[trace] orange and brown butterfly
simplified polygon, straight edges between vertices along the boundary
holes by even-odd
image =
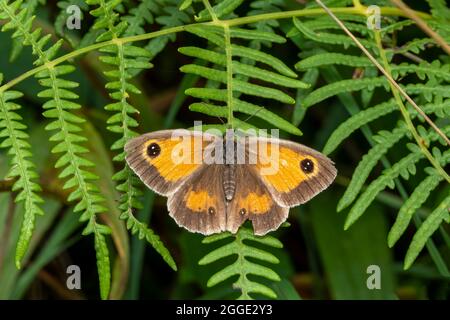
[[[125,147],[127,163],[146,185],[157,193],[168,197],[168,210],[171,217],[181,226],[193,232],[198,232],[206,235],[227,231],[235,233],[246,220],[251,220],[255,235],[263,235],[279,227],[288,217],[289,208],[306,202],[329,186],[336,177],[336,170],[332,161],[320,152],[300,144],[285,140],[274,138],[238,135],[230,128],[224,136],[205,132],[178,129],[151,132],[130,140]]]

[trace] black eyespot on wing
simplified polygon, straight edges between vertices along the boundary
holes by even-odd
[[[245,208],[241,208],[239,212],[240,215],[242,216],[246,214],[246,209]]]
[[[300,162],[300,166],[303,172],[304,172],[308,174],[313,172],[314,170],[314,162],[309,159],[305,159]]]
[[[211,215],[215,214],[215,212],[216,212],[214,207],[209,207],[208,209],[208,213]]]
[[[147,148],[147,152],[148,156],[152,158],[156,157],[160,154],[161,150],[160,146],[156,143],[151,143]]]

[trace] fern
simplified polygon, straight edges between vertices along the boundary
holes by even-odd
[[[245,78],[257,79],[289,88],[307,88],[307,84],[294,78],[289,68],[278,59],[267,54],[261,53],[254,49],[246,48],[230,43],[234,39],[239,39],[278,42],[285,42],[284,38],[274,34],[256,30],[247,30],[239,28],[234,28],[224,31],[214,26],[201,28],[195,26],[187,28],[187,31],[206,39],[212,44],[216,46],[216,51],[206,50],[201,48],[189,47],[180,48],[179,52],[213,64],[212,68],[195,64],[185,65],[179,69],[183,72],[195,74],[219,84],[226,84],[227,88],[221,89],[200,88],[187,90],[186,94],[206,100],[203,104],[194,103],[189,107],[193,111],[201,112],[211,115],[225,116],[227,112],[224,105],[213,104],[208,101],[224,102],[232,105],[233,111],[256,116],[292,134],[301,134],[300,130],[262,106],[254,104],[236,97],[229,101],[229,87],[233,87],[233,92],[240,93],[247,95],[276,100],[280,102],[292,104],[295,100],[281,90],[247,82]],[[274,67],[274,72],[253,65],[258,61]],[[254,61],[250,64],[232,60],[235,53],[241,57],[245,57],[247,61]],[[237,79],[236,75],[246,76],[243,80]],[[217,68],[224,66],[227,68],[226,72]]]
[[[388,161],[383,160],[383,164],[387,166],[381,175],[370,183],[359,196],[371,172],[378,162],[386,157],[392,147],[405,138],[412,138],[416,133],[411,131],[410,121],[418,117],[422,121],[416,110],[408,107],[406,111],[407,125],[402,121],[395,129],[389,131],[383,130],[373,137],[374,143],[371,148],[358,164],[351,180],[337,207],[338,211],[342,210],[355,202],[350,209],[345,225],[347,230],[367,209],[379,193],[386,188],[400,187],[405,201],[398,214],[397,219],[389,234],[388,245],[392,247],[405,231],[415,213],[440,183],[448,178],[445,172],[429,168],[425,170],[427,177],[415,188],[410,196],[406,197],[403,186],[399,181],[400,176],[406,180],[412,175],[416,175],[416,163],[425,157],[424,149],[433,146],[434,153],[428,159],[436,166],[446,166],[446,156],[439,157],[438,147],[433,145],[441,139],[436,132],[417,127],[417,134],[423,142],[423,145],[408,144],[408,154],[391,166]],[[371,122],[397,110],[399,106],[399,99],[391,99],[374,105],[369,104],[374,92],[391,91],[387,81],[384,77],[368,76],[336,81],[311,91],[302,101],[305,108],[312,106],[336,96],[351,93],[357,96],[360,91],[361,101],[369,107],[354,114],[334,131],[325,145],[324,152],[328,154],[332,152],[350,135],[358,129],[364,129],[367,138],[367,127]],[[369,59],[352,51],[343,53],[341,48],[347,49],[355,44],[351,39],[341,35],[330,34],[326,30],[333,30],[337,28],[326,23],[324,19],[317,19],[301,22],[295,17],[292,24],[296,27],[287,34],[292,37],[302,37],[321,44],[324,48],[315,48],[314,53],[295,64],[298,70],[307,71],[313,68],[328,68],[336,65],[344,70],[350,68],[366,68],[370,66]],[[447,118],[449,104],[448,95],[449,65],[440,61],[429,62],[423,59],[418,65],[404,62],[397,65],[390,63],[389,68],[394,79],[401,80],[407,76],[414,75],[423,82],[400,84],[407,93],[426,103],[423,107],[424,113],[441,118]],[[368,38],[360,42],[375,55],[382,49],[391,60],[394,55],[409,54],[419,54],[433,44],[434,40],[427,38],[410,41],[396,48],[378,48],[372,32],[366,34],[357,25],[345,22],[351,31],[355,31]],[[430,221],[422,225],[414,237],[405,259],[405,268],[409,268],[427,240],[444,219],[441,211],[429,217]],[[384,42],[392,45],[392,34],[414,24],[407,19],[391,23],[379,31]],[[448,127],[441,130],[448,135]],[[356,23],[365,23],[355,18]],[[443,4],[433,3],[438,7]]]
[[[41,85],[47,88],[39,93],[38,97],[50,99],[42,106],[46,110],[43,115],[51,119],[56,119],[47,126],[47,130],[58,130],[50,139],[58,144],[52,149],[52,153],[64,153],[55,164],[55,168],[64,168],[59,175],[60,178],[68,178],[63,187],[65,189],[72,189],[68,201],[79,201],[73,211],[82,213],[79,221],[88,221],[82,234],[87,235],[93,233],[96,241],[105,234],[111,232],[107,226],[99,224],[96,220],[96,215],[106,210],[102,205],[103,199],[95,185],[91,181],[98,178],[84,168],[93,166],[91,162],[80,156],[88,150],[79,144],[87,139],[79,134],[81,130],[79,126],[84,120],[69,111],[79,108],[79,104],[69,101],[78,97],[70,90],[78,85],[74,82],[58,78],[75,70],[71,65],[49,66],[50,61],[56,54],[62,43],[59,41],[48,49],[44,49],[49,40],[49,35],[40,38],[41,29],[31,30],[33,19],[27,19],[27,9],[20,10],[21,1],[16,1],[10,4],[4,2],[0,3],[1,18],[10,20],[2,29],[4,31],[12,29],[16,30],[13,37],[20,39],[24,44],[32,47],[33,54],[37,56],[36,65],[47,65],[47,69],[35,74]],[[108,252],[105,248],[101,254],[103,258],[99,263],[99,273],[101,289],[103,299],[108,298],[110,271]],[[16,259],[23,257],[25,247],[31,236],[31,230],[34,224],[34,218],[28,217],[24,221],[30,224],[22,228],[24,241]],[[37,210],[31,210],[28,215],[35,214]]]
[[[420,227],[414,236],[409,248],[406,254],[404,266],[405,269],[408,269],[412,264],[425,245],[426,242],[445,220],[448,224],[450,218],[448,209],[450,206],[450,195],[448,195],[438,206],[427,218]]]
[[[0,93],[0,138],[5,138],[0,145],[1,148],[8,148],[8,153],[11,157],[10,164],[11,168],[7,176],[11,179],[17,179],[14,183],[12,190],[18,192],[15,201],[24,203],[24,215],[19,238],[17,243],[15,260],[17,268],[20,268],[22,260],[30,243],[35,224],[36,215],[42,215],[43,212],[39,205],[44,200],[37,194],[41,189],[39,185],[35,181],[38,176],[34,169],[34,164],[29,160],[32,156],[28,139],[28,135],[24,130],[27,128],[21,123],[22,117],[16,112],[21,106],[12,101],[22,96],[22,93],[15,91],[7,91]]]
[[[113,176],[113,180],[118,182],[117,189],[121,194],[119,208],[121,212],[120,218],[126,220],[126,226],[134,233],[138,232],[139,238],[145,238],[166,261],[172,269],[176,270],[176,265],[169,252],[159,238],[147,225],[138,221],[135,217],[133,211],[142,207],[138,198],[142,195],[139,180],[125,163],[125,154],[124,147],[126,142],[138,134],[133,130],[139,123],[132,117],[139,111],[128,102],[130,94],[140,94],[140,90],[129,81],[132,76],[129,70],[150,68],[153,66],[147,61],[151,54],[146,50],[136,46],[118,43],[100,49],[105,54],[99,59],[106,64],[112,66],[112,70],[106,71],[105,75],[112,80],[105,87],[111,91],[110,96],[115,102],[106,105],[105,109],[114,113],[107,121],[108,128],[111,132],[120,134],[120,138],[111,146],[111,150],[120,150],[113,160],[119,162],[124,167]],[[89,0],[88,5],[98,5],[98,9],[92,10],[91,14],[98,18],[92,28],[106,30],[97,38],[97,42],[118,39],[127,29],[127,21],[119,21],[119,14],[115,11],[120,1],[109,1]]]
[[[20,9],[26,9],[25,14],[23,21],[27,21],[27,20],[31,19],[36,10],[39,5],[45,5],[46,1],[47,0],[27,0],[29,1],[22,2],[20,5]],[[21,40],[17,38],[13,40],[13,45],[10,54],[10,61],[12,61],[16,60],[22,51],[24,44],[20,41]]]
[[[155,1],[147,0],[143,2],[147,2],[154,3],[159,6],[154,8],[156,9],[152,12],[155,12],[159,15],[155,20],[161,27],[161,29],[165,29],[169,28],[188,24],[192,22],[191,15],[193,11],[188,9],[182,10],[179,9],[180,1],[178,0],[157,0]],[[153,57],[163,50],[170,40],[172,43],[176,38],[175,34],[171,34],[158,37],[150,40],[144,48],[149,51]],[[183,11],[189,11],[187,13]]]
[[[208,281],[207,286],[212,287],[234,276],[238,276],[237,280],[233,283],[233,288],[240,291],[239,299],[251,299],[253,294],[259,294],[264,295],[270,298],[277,298],[275,292],[270,288],[258,282],[251,280],[250,276],[256,276],[268,279],[274,281],[280,281],[279,275],[269,268],[252,261],[263,261],[274,264],[279,263],[279,260],[272,254],[257,248],[250,245],[252,242],[276,248],[282,248],[281,242],[272,236],[259,237],[254,235],[252,231],[241,227],[235,236],[228,233],[224,233],[207,237],[202,242],[206,244],[225,239],[233,238],[233,240],[210,252],[199,261],[199,265],[206,265],[229,256],[233,255],[237,256],[236,261],[213,275]]]

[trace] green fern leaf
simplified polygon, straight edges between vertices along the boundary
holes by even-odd
[[[450,198],[450,193],[439,205],[426,219],[415,234],[406,254],[404,265],[404,269],[409,269],[409,268],[417,257],[425,245],[427,241],[431,236],[439,227],[443,221],[448,221],[450,217],[449,218]]]
[[[448,7],[448,5],[445,0],[427,0],[428,3],[431,8],[431,12],[433,16],[443,20],[447,20],[448,21],[450,15],[450,11]]]
[[[80,155],[88,150],[78,144],[85,141],[85,137],[78,134],[82,130],[75,124],[85,121],[67,110],[78,109],[79,105],[70,101],[79,97],[70,90],[78,85],[73,82],[57,78],[74,70],[71,66],[60,65],[40,72],[36,75],[41,85],[47,88],[40,92],[37,96],[50,99],[43,105],[45,117],[57,119],[46,127],[47,130],[59,130],[49,139],[58,143],[51,151],[55,153],[64,153],[54,166],[58,168],[65,167],[60,174],[59,178],[68,178],[65,184],[65,188],[71,188],[75,187],[68,197],[68,201],[79,200],[73,211],[82,211],[80,221],[89,221],[83,233],[87,234],[102,226],[97,224],[95,215],[105,210],[100,203],[104,200],[98,193],[98,189],[90,182],[98,177],[83,169],[93,165]],[[39,65],[48,63],[56,54],[62,43],[61,41],[45,49],[50,37],[49,35],[40,38],[41,29],[31,30],[33,18],[23,21],[26,17],[26,9],[19,11],[20,1],[13,2],[10,6],[5,0],[0,5],[0,18],[9,20],[1,30],[15,29],[14,37],[22,40],[24,44],[32,47],[33,54],[37,56],[35,64]],[[24,230],[26,238],[31,236],[29,230]]]
[[[296,18],[294,18],[293,21],[296,28],[307,38],[316,42],[328,44],[338,45],[342,45],[346,48],[356,45],[351,38],[345,35],[341,34],[335,34],[322,32],[316,33],[312,30],[306,27],[306,25]],[[367,48],[373,48],[376,46],[373,42],[363,39],[357,39]]]
[[[214,12],[218,19],[219,18],[225,16],[231,13],[238,7],[242,4],[244,0],[224,0],[222,1],[221,1],[216,5],[212,7],[212,8]],[[208,10],[206,8],[200,12],[196,18],[197,21],[203,21],[208,20],[212,18]]]
[[[410,173],[415,174],[415,163],[419,161],[423,156],[423,155],[416,145],[410,145],[412,153],[406,156],[390,168],[385,170],[382,175],[372,182],[352,207],[345,221],[344,229],[347,230],[365,211],[379,193],[387,187],[394,187],[394,179],[401,175],[406,179],[407,179]]]
[[[302,132],[296,127],[286,120],[262,107],[243,101],[234,98],[234,111],[257,117],[262,119],[287,132],[297,135],[302,135]],[[227,117],[228,110],[224,107],[203,103],[192,103],[189,108],[191,111],[198,112],[217,117]],[[205,91],[218,90],[216,89],[206,89],[194,88],[186,91],[186,94],[194,96],[200,96],[198,93],[200,89],[201,97],[205,97]],[[215,100],[219,99],[219,96],[214,96]],[[227,98],[222,96],[222,98]]]
[[[393,247],[397,241],[404,232],[409,224],[414,214],[420,206],[424,203],[431,193],[444,178],[436,172],[434,168],[429,168],[433,173],[427,177],[416,187],[414,191],[408,199],[402,206],[398,214],[395,222],[390,231],[388,235],[388,243],[389,247]]]
[[[392,74],[394,78],[399,78],[399,76],[404,76],[409,73],[415,73],[422,81],[427,77],[431,79],[440,78],[447,81],[450,81],[450,64],[441,65],[440,61],[436,60],[431,63],[426,62],[422,62],[418,65],[403,63],[399,65],[393,65],[391,68]]]
[[[324,154],[329,154],[335,150],[341,142],[347,138],[351,134],[358,129],[370,122],[380,117],[390,113],[394,111],[398,108],[396,103],[393,99],[388,101],[380,104],[370,108],[366,110],[361,111],[347,120],[342,123],[332,134],[328,140],[323,150]]]
[[[39,205],[43,200],[37,193],[42,189],[35,181],[38,176],[34,169],[34,164],[29,160],[32,156],[28,141],[28,134],[23,130],[27,128],[21,123],[22,117],[15,112],[21,107],[12,101],[23,95],[17,91],[7,91],[5,92],[0,92],[0,138],[4,139],[0,145],[0,148],[8,148],[8,153],[11,158],[10,162],[11,168],[7,176],[8,178],[17,179],[14,183],[12,190],[18,193],[14,201],[24,203],[24,216],[22,222],[20,234],[16,247],[15,263],[17,268],[21,268],[21,262],[27,251],[34,229],[36,216],[44,214]],[[2,76],[0,74],[0,84]]]
[[[100,283],[100,293],[102,300],[107,300],[110,290],[111,277],[109,251],[107,247],[106,240],[102,232],[97,231],[94,233],[95,237],[95,248],[97,261],[97,265]]]
[[[124,45],[118,43],[104,47],[100,51],[105,54],[99,59],[114,69],[104,72],[111,81],[106,84],[106,88],[111,90],[110,97],[116,101],[105,106],[106,111],[111,111],[114,113],[107,121],[109,131],[122,135],[110,148],[119,152],[113,159],[123,165],[122,169],[113,176],[113,180],[118,182],[117,189],[121,195],[119,200],[120,218],[126,221],[127,228],[134,234],[138,232],[138,238],[145,238],[172,268],[176,269],[175,263],[169,252],[164,245],[149,227],[139,222],[135,217],[133,211],[142,207],[138,199],[142,194],[140,187],[140,183],[131,170],[125,163],[125,155],[124,147],[127,141],[138,135],[133,129],[139,125],[133,117],[139,111],[128,102],[130,94],[140,94],[140,90],[128,81],[133,75],[130,70],[151,68],[152,66],[148,61],[151,57],[151,53],[144,49],[130,44]],[[117,39],[126,31],[127,25],[126,21],[117,22],[118,14],[115,10],[120,1],[105,2],[96,0],[89,0],[88,4],[100,6],[90,13],[98,18],[94,25],[95,29],[106,27],[107,31],[98,36],[97,41]]]
[[[47,0],[29,0],[22,2],[21,0],[20,9],[26,9],[25,14],[24,21],[26,21],[32,18],[35,12],[39,5],[45,5],[46,1]],[[20,39],[14,39],[12,45],[12,46],[10,54],[10,60],[11,62],[17,59],[21,52],[22,52],[24,45],[20,40]]]
[[[232,237],[233,241],[214,250],[202,258],[199,262],[200,265],[206,265],[226,257],[233,255],[238,255],[234,263],[226,267],[215,274],[210,278],[207,284],[210,287],[222,282],[233,276],[238,275],[238,279],[233,283],[233,288],[238,289],[241,294],[239,299],[252,299],[252,294],[258,293],[266,296],[270,298],[276,298],[275,292],[270,288],[248,278],[249,275],[258,276],[274,281],[280,281],[280,277],[271,269],[260,265],[251,260],[259,260],[274,264],[279,263],[279,260],[273,255],[261,249],[256,248],[245,242],[252,241],[265,245],[281,249],[282,245],[277,239],[270,236],[261,237],[255,236],[251,230],[244,228],[240,228],[236,235],[232,235],[229,233],[224,233],[204,238],[203,243],[210,243]]]
[[[304,102],[304,106],[307,107],[311,106],[333,96],[343,93],[356,91],[363,90],[373,90],[374,88],[384,86],[387,90],[388,84],[387,80],[383,77],[378,77],[376,78],[350,79],[347,79],[331,83],[320,88],[315,90],[305,98]]]
[[[408,133],[405,127],[395,128],[392,132],[383,131],[379,132],[378,136],[374,136],[374,140],[378,142],[362,159],[359,163],[352,176],[352,179],[344,194],[338,203],[337,210],[340,211],[349,206],[356,198],[373,168],[389,149]]]
[[[192,22],[191,16],[192,10],[184,9],[188,12],[182,12],[185,11],[177,8],[180,5],[179,0],[146,0],[151,6],[155,5],[155,8],[151,7],[156,17],[155,22],[161,26],[161,29],[165,29],[183,25],[187,25]],[[175,34],[169,34],[151,39],[145,47],[145,49],[151,53],[152,58],[162,51],[170,41],[174,42],[176,38]]]
[[[320,67],[329,65],[333,64],[349,66],[354,67],[367,67],[372,66],[372,62],[368,58],[338,53],[321,53],[309,57],[302,60],[298,62],[294,67],[298,70],[306,70],[312,68]]]

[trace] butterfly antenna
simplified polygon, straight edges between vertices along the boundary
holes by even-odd
[[[220,117],[217,117],[222,123],[224,126],[226,124],[224,120]]]
[[[261,111],[262,110],[264,110],[263,106],[262,108],[261,106],[258,110],[245,119],[244,122],[246,122]]]

